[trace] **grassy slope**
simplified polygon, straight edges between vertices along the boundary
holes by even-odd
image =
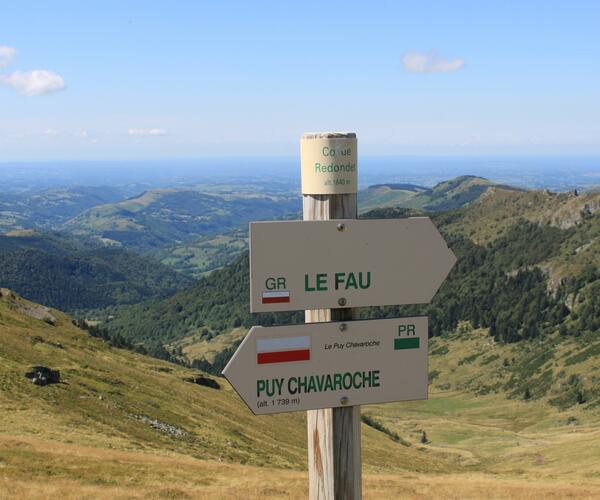
[[[522,219],[541,224],[548,224],[565,229],[573,226],[582,220],[581,211],[591,204],[596,211],[600,205],[600,194],[586,194],[579,196],[564,193],[560,194],[541,191],[520,191],[494,187],[489,189],[478,201],[452,214],[452,219],[446,224],[448,233],[458,233],[468,237],[478,244],[485,244],[496,239],[501,236],[513,225]]]
[[[358,193],[358,201],[361,212],[365,212],[375,208],[386,207],[404,206],[422,193],[426,193],[430,191],[426,188],[418,186],[404,185],[385,184],[381,185],[375,185],[363,190]]]
[[[588,343],[572,338],[559,342],[555,339],[509,345],[495,344],[484,331],[465,331],[451,336],[432,339],[430,362],[430,401],[375,406],[364,409],[391,429],[414,442],[425,431],[430,442],[428,448],[452,453],[465,470],[514,475],[530,475],[536,477],[566,477],[570,475],[600,480],[600,407],[584,403],[573,405],[564,410],[549,401],[571,397],[568,381],[571,375],[579,374],[587,391],[597,391],[600,378],[600,357],[580,355],[591,347]],[[525,401],[524,395],[510,390],[511,378],[526,377],[530,382],[532,397]],[[580,362],[572,362],[579,353]],[[593,345],[600,348],[600,338]]]
[[[216,355],[243,339],[248,331],[245,328],[239,327],[222,334],[208,337],[200,334],[195,334],[169,344],[168,349],[172,350],[180,348],[186,360],[205,359],[212,364]]]
[[[0,434],[16,438],[36,436],[45,439],[80,445],[152,452],[157,451],[182,454],[192,457],[287,468],[303,468],[305,463],[305,434],[304,415],[300,413],[255,418],[223,379],[218,381],[223,387],[217,390],[190,383],[183,380],[199,372],[112,347],[87,335],[72,325],[70,318],[59,311],[43,309],[15,296],[11,298],[5,289],[0,303],[0,405],[4,418],[0,420]],[[425,471],[426,463],[415,450],[399,446],[382,433],[366,428],[365,464],[372,469],[385,470],[399,467]],[[62,383],[38,388],[23,376],[30,366],[39,364],[61,370]],[[178,437],[152,428],[142,417],[157,420],[183,430],[185,435]],[[53,316],[55,324],[31,317],[31,311],[39,311],[41,318]],[[443,470],[445,465],[440,461],[439,468]]]
[[[305,457],[305,423],[303,413],[255,418],[227,385],[218,391],[182,381],[196,372],[108,346],[76,329],[62,312],[42,310],[42,314],[55,316],[55,325],[31,317],[22,310],[37,311],[36,306],[17,298],[7,298],[7,292],[0,301],[0,460],[0,496],[61,497],[170,498],[188,496],[218,498],[303,498],[306,494]],[[489,340],[476,332],[457,339],[434,339],[433,349],[448,348],[446,355],[432,355],[432,370],[440,372],[434,379],[430,401],[366,407],[362,410],[402,436],[411,446],[396,443],[383,433],[362,425],[366,498],[401,497],[460,498],[503,497],[506,492],[517,498],[554,494],[586,499],[600,493],[598,409],[584,412],[581,406],[563,413],[539,400],[505,400],[497,395],[474,396],[460,386],[483,375],[479,361],[459,364],[461,360],[485,349],[486,356],[493,354],[489,349],[514,349],[506,346],[488,346]],[[61,370],[63,384],[37,388],[22,376],[32,364],[45,364]],[[136,415],[158,420],[184,430],[185,436],[172,436],[141,421]],[[420,444],[421,430],[426,430],[431,444]],[[589,358],[581,368],[598,369]],[[544,482],[532,483],[526,479],[543,478]],[[567,425],[569,416],[578,419]],[[452,387],[439,387],[444,381]]]
[[[561,246],[560,252],[551,259],[539,266],[547,275],[551,289],[555,289],[565,277],[577,276],[584,268],[591,265],[600,268],[600,219],[597,214],[600,209],[600,193],[588,193],[578,196],[537,191],[515,191],[493,188],[475,203],[440,217],[438,222],[447,234],[457,234],[468,238],[480,245],[487,245],[501,237],[522,220],[526,220],[541,225],[548,225],[565,230],[571,229],[571,233]]]

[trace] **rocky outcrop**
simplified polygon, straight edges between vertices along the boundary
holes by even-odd
[[[193,383],[215,389],[220,389],[220,384],[215,380],[202,375],[183,379],[188,382]]]
[[[551,217],[542,218],[542,222],[550,222],[550,224],[564,230],[579,224],[585,216],[589,216],[594,214],[600,210],[600,194],[580,195],[570,194],[571,198],[563,206],[552,212]]]
[[[51,325],[56,325],[57,320],[51,312],[50,308],[40,305],[31,303],[23,300],[11,290],[6,288],[0,288],[0,299],[7,303],[20,313],[35,319],[41,320]]]
[[[187,436],[188,434],[186,431],[173,425],[154,419],[148,417],[143,415],[133,415],[133,418],[140,421],[149,426],[159,431],[172,436],[181,438]]]
[[[44,366],[32,366],[30,371],[25,374],[25,377],[29,379],[36,385],[41,386],[45,386],[51,384],[55,384],[60,382],[60,372],[57,370],[53,370],[48,367]]]

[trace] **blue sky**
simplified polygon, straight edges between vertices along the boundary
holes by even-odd
[[[350,130],[358,133],[361,152],[373,155],[418,154],[600,154],[600,1],[356,2],[183,2],[185,1],[5,2],[0,17],[0,160],[193,158],[205,156],[296,155],[301,132],[320,130]]]

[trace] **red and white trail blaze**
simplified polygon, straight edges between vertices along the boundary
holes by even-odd
[[[262,304],[279,303],[290,303],[290,291],[266,291],[262,293]]]
[[[256,339],[257,360],[257,364],[262,364],[279,363],[301,361],[306,361],[310,360],[310,336],[305,336],[301,337],[295,337],[264,339]]]

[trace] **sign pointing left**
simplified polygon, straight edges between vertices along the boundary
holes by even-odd
[[[416,317],[334,323],[318,323],[273,327],[253,327],[225,368],[223,374],[255,414],[266,414],[354,405],[421,399],[427,399],[427,354],[428,334],[426,317]]]

